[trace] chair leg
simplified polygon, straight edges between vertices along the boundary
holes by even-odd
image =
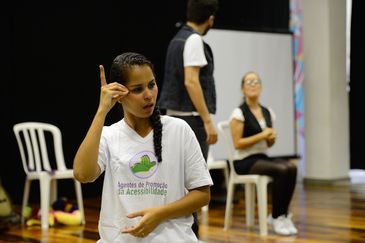
[[[45,230],[49,228],[49,218],[50,198],[50,189],[51,177],[46,173],[42,173],[44,174],[41,174],[39,179],[40,185],[41,205],[41,226],[43,230]]]
[[[228,167],[225,167],[224,170],[225,183],[226,189],[228,188],[229,180],[229,171]]]
[[[201,209],[203,213],[205,213],[209,211],[209,207],[210,206],[206,205],[201,208]]]
[[[233,202],[232,204],[233,199],[234,185],[233,183],[229,182],[227,192],[226,206],[225,213],[224,230],[228,230],[230,227],[232,215]]]
[[[247,226],[253,226],[254,224],[255,206],[255,200],[256,200],[254,184],[250,183],[246,183],[245,186],[245,196],[246,214],[246,222]]]
[[[57,179],[52,179],[51,181],[50,196],[50,202],[51,204],[55,202],[58,198],[57,197],[58,194]]]
[[[268,230],[267,223],[267,188],[268,180],[267,182],[266,178],[261,178],[261,176],[257,185],[258,208],[259,219],[259,223],[260,235],[267,235]]]
[[[76,180],[74,180],[75,184],[76,197],[77,197],[78,208],[80,211],[82,219],[81,222],[84,226],[85,222],[85,216],[84,212],[83,199],[82,192],[81,183]]]
[[[23,212],[25,212],[22,210],[24,210],[28,203],[29,195],[30,188],[31,184],[32,181],[26,178],[25,181],[23,196],[22,208],[21,217],[21,224],[23,225],[25,224],[25,220]]]

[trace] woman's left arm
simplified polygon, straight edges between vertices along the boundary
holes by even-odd
[[[275,144],[277,135],[276,132],[276,130],[273,130],[273,132],[266,141],[267,141],[267,143],[268,147],[272,147]],[[276,115],[272,108],[268,107],[270,108],[268,108],[270,113],[272,124],[273,125],[275,123],[276,119]],[[273,126],[272,128],[274,129]]]
[[[189,215],[198,210],[202,207],[206,205],[210,202],[210,186],[205,186],[196,188],[189,191],[187,195],[180,199],[172,203],[161,206],[162,215],[165,219],[169,219]]]

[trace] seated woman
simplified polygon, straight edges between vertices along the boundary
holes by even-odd
[[[267,175],[273,177],[272,190],[272,215],[269,216],[269,221],[273,226],[275,233],[282,235],[287,235],[296,234],[297,230],[292,221],[288,211],[290,202],[295,189],[297,172],[296,166],[289,161],[280,159],[272,159],[267,156],[267,152],[270,147],[274,145],[276,137],[276,132],[273,127],[273,123],[275,120],[275,115],[272,109],[262,106],[259,101],[262,88],[261,80],[258,74],[254,72],[248,72],[242,77],[241,88],[244,98],[243,103],[238,107],[234,109],[230,117],[230,127],[235,148],[235,159],[234,163],[235,169],[238,174],[254,174]]]

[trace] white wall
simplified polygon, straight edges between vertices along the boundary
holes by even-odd
[[[276,143],[269,151],[270,155],[275,156],[292,156],[297,155],[296,148],[295,113],[294,95],[292,35],[287,33],[272,33],[241,31],[211,29],[204,38],[207,43],[212,47],[214,57],[215,67],[214,78],[215,76],[217,95],[217,112],[213,119],[216,124],[219,121],[228,119],[233,109],[241,104],[242,100],[242,94],[240,90],[241,80],[244,74],[248,71],[254,71],[258,72],[262,79],[263,91],[261,98],[261,103],[265,106],[271,107],[275,112],[277,117],[274,126],[277,131],[278,135]],[[215,158],[227,158],[224,150],[223,139],[219,139],[216,145],[211,146],[212,151]]]

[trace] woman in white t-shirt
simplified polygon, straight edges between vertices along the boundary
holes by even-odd
[[[197,140],[190,126],[183,120],[167,116],[161,116],[156,105],[158,90],[151,62],[142,55],[128,52],[120,55],[115,58],[112,64],[109,78],[110,82],[106,82],[103,66],[100,66],[101,89],[99,106],[95,116],[84,140],[81,144],[74,159],[74,172],[76,179],[84,183],[93,182],[105,171],[99,225],[100,243],[123,242],[190,242],[199,242],[191,228],[193,221],[192,213],[210,202],[210,187],[213,183]],[[124,118],[108,127],[104,125],[106,115],[117,102],[121,104],[124,114]]]
[[[244,96],[244,100],[240,107],[234,109],[230,118],[230,125],[233,141],[235,148],[235,158],[234,165],[235,169],[238,174],[258,174],[271,176],[273,178],[272,189],[272,215],[269,216],[269,223],[272,223],[274,231],[278,234],[285,235],[297,234],[297,230],[292,221],[291,216],[288,212],[289,206],[296,184],[297,169],[295,165],[288,160],[280,159],[272,159],[268,157],[267,150],[274,145],[276,137],[276,132],[272,125],[275,120],[275,115],[272,109],[264,107],[260,104],[259,99],[262,89],[262,85],[261,80],[258,74],[254,72],[248,72],[243,76],[241,84],[241,90]]]

